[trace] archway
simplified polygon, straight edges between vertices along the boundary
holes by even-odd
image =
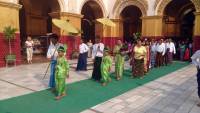
[[[121,18],[123,21],[123,33],[124,41],[132,42],[133,40],[133,34],[138,32],[141,33],[142,27],[142,20],[139,18],[142,16],[142,12],[141,11],[137,6],[131,5],[132,6],[128,6],[122,10],[121,14]]]
[[[94,1],[91,0],[91,1],[86,2],[83,6],[81,12],[82,15],[84,15],[81,21],[82,36],[85,40],[86,41],[92,40],[94,42],[96,34],[97,35],[98,35],[102,36],[103,34],[103,29],[102,25],[96,22],[97,17],[98,18],[102,18],[103,17],[103,13],[102,9],[98,3]]]
[[[33,0],[19,0],[19,4],[20,4],[23,6],[19,13],[20,33],[21,41],[22,53],[24,57],[25,55],[25,43],[27,36],[31,36],[33,39],[35,44],[34,53],[34,54],[43,56],[46,55],[48,44],[48,39],[44,37],[47,33],[51,33],[52,31],[52,19],[49,13],[54,12],[60,12],[60,6],[58,0],[50,0],[52,1],[46,0],[39,0],[41,1]]]
[[[191,41],[193,36],[193,31],[195,16],[194,17],[195,8],[194,4],[189,0],[173,0],[165,7],[164,12],[164,20],[163,25],[164,23],[163,31],[165,36],[168,37],[172,38],[177,41]]]

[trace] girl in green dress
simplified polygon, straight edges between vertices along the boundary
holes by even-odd
[[[112,59],[109,53],[109,51],[110,50],[106,49],[104,51],[104,56],[102,60],[101,67],[101,72],[102,76],[101,81],[103,86],[107,85],[108,82],[111,82],[110,72],[112,65]]]
[[[56,68],[55,75],[56,86],[56,90],[57,96],[55,98],[56,100],[60,100],[62,97],[66,96],[65,87],[65,81],[66,77],[69,77],[69,64],[66,59],[64,53],[65,55],[65,51],[64,47],[59,47],[58,52],[58,56]]]
[[[122,55],[120,49],[121,51],[122,45],[122,43],[119,39],[117,43],[118,44],[114,47],[115,61],[115,69],[116,79],[119,80],[122,78],[124,69],[124,56]]]

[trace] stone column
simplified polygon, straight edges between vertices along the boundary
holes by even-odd
[[[20,64],[21,62],[21,50],[20,41],[19,24],[19,10],[21,7],[21,5],[13,3],[8,2],[0,1],[0,9],[1,13],[0,18],[1,18],[0,25],[0,46],[1,44],[0,51],[0,67],[6,66],[5,65],[5,57],[9,52],[8,48],[9,50],[8,44],[4,37],[3,32],[4,27],[9,26],[13,27],[11,28],[15,28],[19,31],[17,31],[14,41],[13,39],[11,43],[12,49],[12,53],[16,55],[17,64]]]
[[[114,45],[115,45],[117,40],[122,40],[123,42],[123,21],[120,19],[111,19],[116,25],[117,26],[113,27],[104,26],[103,39],[104,44],[110,48],[113,49]]]
[[[195,51],[200,49],[200,12],[196,12],[195,15],[194,31],[193,40],[193,50]]]

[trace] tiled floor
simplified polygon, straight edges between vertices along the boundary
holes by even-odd
[[[40,64],[22,65],[16,67],[6,68],[0,68],[0,100],[9,98],[25,94],[32,92],[43,90],[48,88],[49,72],[49,70],[45,78],[43,80],[44,74],[48,66],[48,63],[42,63]],[[78,71],[80,72],[75,71],[77,60],[73,60],[69,61],[70,65],[70,78],[66,80],[67,83],[71,83],[86,79],[90,78],[92,74],[92,70],[91,59],[90,59],[87,61],[91,64],[88,66],[89,71]],[[23,91],[15,92],[13,95],[13,90],[15,90],[16,89],[21,90]],[[5,95],[6,93],[6,97]]]
[[[196,89],[197,87],[195,75],[196,71],[195,67],[191,65],[182,69],[156,80],[149,83],[136,89],[134,89],[115,98],[111,99],[106,102],[102,103],[87,110],[82,112],[83,113],[200,113],[200,107],[197,107],[196,105],[198,101],[197,93]]]
[[[41,64],[22,65],[16,67],[6,68],[1,68],[0,71],[0,100],[9,98],[25,94],[32,92],[43,90],[47,88],[48,88],[49,72],[48,70],[47,76],[43,79],[44,74],[48,66],[48,63],[43,63]],[[71,68],[70,71],[70,77],[67,81],[67,83],[70,83],[82,80],[87,79],[90,77],[92,70],[88,70],[87,72],[76,72],[74,68]],[[76,61],[70,61],[71,64],[78,62]],[[17,90],[17,92],[14,91]],[[15,92],[14,94],[12,93]],[[6,97],[5,95],[6,93]]]
[[[161,78],[146,84],[136,89],[134,89],[119,96],[109,100],[105,102],[95,106],[83,112],[84,113],[143,113],[200,113],[200,109],[196,106],[198,99],[196,92],[196,86],[197,88],[195,73],[196,75],[196,70],[194,66],[190,65],[186,67]],[[46,89],[48,85],[49,73],[48,73],[46,78],[42,79],[45,71],[48,65],[46,62],[41,64],[23,65],[11,68],[0,68],[0,100],[22,95],[45,89]],[[72,67],[70,71],[70,77],[67,81],[67,83],[70,83],[90,78],[92,71],[91,69],[86,72],[78,72],[74,71],[74,64],[78,61],[74,60],[70,62]],[[129,68],[128,63],[127,63],[125,68]],[[88,67],[92,69],[92,66]]]

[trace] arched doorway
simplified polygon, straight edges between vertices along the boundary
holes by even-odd
[[[98,35],[102,36],[103,34],[103,29],[102,25],[96,22],[97,17],[98,18],[102,18],[103,16],[103,12],[100,6],[97,2],[91,0],[91,1],[86,2],[83,6],[81,12],[81,13],[83,16],[82,20],[81,21],[82,36],[85,40],[86,41],[92,40],[93,43],[95,39],[96,34],[97,35]]]
[[[173,0],[165,7],[164,12],[164,27],[163,31],[165,36],[171,38],[172,38],[177,41],[192,41],[193,34],[193,30],[195,17],[194,13],[195,11],[195,7],[193,3],[189,0]]]
[[[141,33],[142,27],[142,20],[139,18],[142,16],[142,12],[141,11],[137,6],[131,5],[132,6],[128,6],[122,10],[121,15],[121,17],[123,21],[123,33],[124,41],[131,42],[133,41],[133,34],[136,33]]]
[[[47,51],[48,44],[48,39],[49,38],[45,37],[47,33],[51,33],[52,31],[52,19],[49,13],[56,12],[60,12],[60,7],[58,1],[59,0],[39,0],[41,1],[35,0],[19,0],[19,4],[23,5],[22,6],[22,9],[20,9],[19,16],[20,29],[21,45],[22,50],[23,60],[25,60],[26,53],[25,48],[25,43],[27,36],[31,36],[33,40],[35,45],[34,50],[34,56],[39,56],[38,60],[39,59],[45,56]]]

